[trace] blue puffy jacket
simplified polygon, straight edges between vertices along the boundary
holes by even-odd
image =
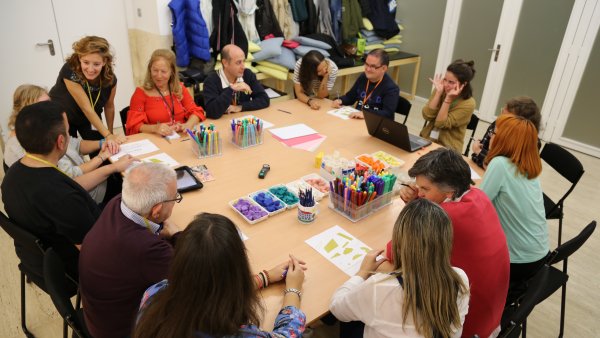
[[[172,30],[175,48],[177,65],[184,68],[190,64],[190,57],[194,57],[206,61],[210,61],[210,54],[209,33],[200,11],[200,4],[199,0],[172,0],[168,5],[172,14],[173,23]]]

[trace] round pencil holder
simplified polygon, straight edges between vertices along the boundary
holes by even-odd
[[[312,223],[315,219],[317,214],[318,214],[318,203],[313,204],[315,205],[309,207],[298,204],[298,221],[304,224],[308,224]]]

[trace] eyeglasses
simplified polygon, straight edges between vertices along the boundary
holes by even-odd
[[[177,192],[176,197],[173,199],[166,200],[161,202],[162,203],[173,202],[180,203],[182,201],[183,197],[179,192]]]
[[[365,65],[365,69],[371,69],[376,70],[382,68],[384,65],[377,66],[369,64],[365,62],[364,67]]]

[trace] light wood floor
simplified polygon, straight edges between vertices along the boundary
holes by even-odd
[[[597,321],[600,314],[600,266],[596,252],[600,251],[600,236],[597,231],[582,248],[569,259],[569,274],[565,337],[600,337],[600,321]],[[563,241],[574,236],[592,220],[600,220],[599,204],[600,180],[600,159],[573,152],[582,162],[586,172],[576,188],[567,200],[565,207],[565,225],[563,231]],[[19,272],[17,268],[17,259],[12,241],[4,232],[0,230],[0,337],[24,337],[20,327],[20,301]],[[26,286],[28,328],[38,337],[62,337],[62,320],[55,310],[48,295],[34,286]],[[528,333],[531,338],[557,336],[560,307],[560,291],[547,300],[535,308],[528,320]],[[566,190],[567,184],[545,166],[541,179],[544,191],[556,199]],[[417,134],[423,123],[420,115],[421,103],[414,103],[408,122],[410,131]],[[315,329],[314,338],[337,338],[336,327],[321,327]],[[549,220],[549,227],[551,248],[556,247],[558,222]],[[487,123],[480,123],[477,134],[481,136],[487,127]]]

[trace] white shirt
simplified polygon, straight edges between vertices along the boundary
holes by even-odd
[[[394,275],[378,273],[365,280],[358,276],[353,276],[335,291],[330,303],[330,310],[340,321],[361,321],[365,323],[364,338],[420,337],[415,328],[411,313],[408,314],[404,327],[402,321],[403,289]],[[465,317],[468,311],[469,293],[459,295],[457,301],[461,324],[464,323]],[[462,279],[465,285],[469,285],[468,278],[463,270],[453,267]],[[460,337],[462,333],[462,326],[455,331],[453,337]]]

